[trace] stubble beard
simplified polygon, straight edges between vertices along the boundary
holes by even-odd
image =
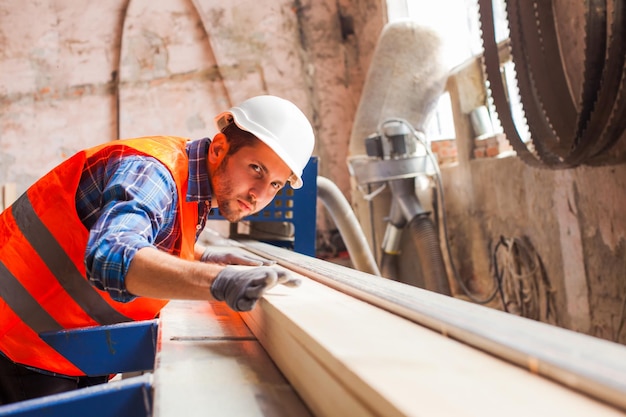
[[[237,200],[242,200],[247,202],[252,208],[254,213],[256,205],[250,196],[240,197],[234,195],[233,186],[233,182],[226,174],[226,169],[227,157],[220,164],[216,171],[216,183],[213,190],[217,201],[220,214],[230,222],[234,223],[246,216],[241,211],[241,209]]]

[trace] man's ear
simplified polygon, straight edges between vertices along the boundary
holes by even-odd
[[[229,148],[229,144],[228,141],[223,133],[217,133],[211,142],[208,154],[209,158],[209,162],[213,164],[217,164],[221,162],[224,157],[227,153]]]

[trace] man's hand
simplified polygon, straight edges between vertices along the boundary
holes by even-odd
[[[219,248],[221,247],[210,246],[205,249],[200,259],[203,262],[208,262],[229,265],[261,266],[267,266],[275,264],[275,261],[263,259],[263,258],[251,256],[245,252],[233,247]]]
[[[281,284],[292,287],[296,287],[301,284],[301,280],[286,270],[274,267],[262,266],[254,268],[240,268],[228,266],[218,274],[211,286],[211,293],[216,300],[221,301],[225,301],[229,307],[235,311],[247,311],[251,310],[266,291],[279,284]]]

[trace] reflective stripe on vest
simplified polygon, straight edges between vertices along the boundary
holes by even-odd
[[[119,313],[97,293],[92,285],[83,277],[60,244],[39,219],[32,206],[26,192],[13,204],[13,214],[16,224],[20,230],[63,288],[92,319],[102,325],[133,321],[132,319]],[[48,330],[47,328],[39,329],[32,327],[37,333]],[[18,314],[22,319],[25,315]]]
[[[3,282],[0,286],[0,295],[16,314],[32,329],[38,333],[45,331],[58,331],[64,328],[47,313],[6,267],[0,260],[0,278]]]
[[[151,156],[162,162],[168,169],[177,185],[179,217],[181,236],[172,252],[184,259],[193,259],[198,204],[185,202],[187,186],[188,162],[185,150],[186,138],[160,137],[116,141],[80,152],[45,175],[0,215],[0,350],[11,359],[19,363],[70,376],[84,375],[83,371],[48,345],[39,337],[39,333],[79,327],[110,324],[153,318],[168,301],[139,297],[128,303],[115,302],[108,293],[92,286],[84,275],[84,254],[88,233],[76,215],[74,198],[84,163],[89,156],[121,149],[125,155],[136,154]]]

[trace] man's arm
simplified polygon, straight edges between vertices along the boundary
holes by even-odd
[[[213,257],[203,259],[209,263],[184,260],[157,248],[154,243],[160,231],[167,236],[173,225],[176,189],[168,171],[153,159],[129,157],[114,161],[110,166],[102,192],[101,207],[97,220],[90,228],[90,236],[85,258],[87,274],[91,281],[97,288],[108,291],[116,301],[127,302],[138,296],[162,299],[182,299],[201,300],[214,299],[225,302],[235,310],[244,311],[252,308],[265,291],[277,284],[295,285],[296,279],[286,272],[268,267],[238,269],[220,264],[234,263],[229,250],[225,253],[208,252]],[[196,248],[194,254],[202,258],[208,251]],[[261,265],[264,263],[255,261],[251,265]],[[215,255],[224,262],[216,262]]]
[[[286,270],[271,266],[248,267],[244,266],[222,266],[214,264],[183,260],[154,248],[146,247],[137,251],[129,266],[125,282],[128,291],[134,295],[162,299],[214,300],[225,301],[230,308],[236,311],[250,311],[266,291],[279,284],[294,287],[300,285],[300,279]]]
[[[175,183],[166,167],[151,157],[133,155],[119,156],[115,158],[99,159],[90,164],[88,171],[84,172],[77,196],[77,209],[82,220],[90,232],[85,253],[85,264],[87,277],[95,287],[108,292],[114,300],[121,302],[129,302],[135,297],[127,292],[125,281],[125,276],[136,251],[148,247],[166,249],[172,246],[177,238],[176,227],[177,192]]]
[[[187,261],[152,247],[145,247],[136,252],[131,262],[125,278],[126,288],[132,295],[163,299],[178,299],[207,300],[212,298],[210,288],[215,278],[225,267],[216,264]]]

